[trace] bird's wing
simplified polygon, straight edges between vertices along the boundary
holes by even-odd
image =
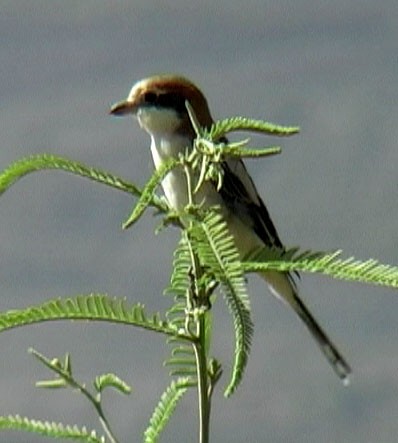
[[[266,246],[270,247],[283,248],[282,244],[266,207],[261,199],[251,178],[247,171],[243,162],[239,159],[228,159],[222,163],[223,173],[224,171],[223,184],[219,192],[228,208],[246,224],[252,227],[259,238],[263,241]]]

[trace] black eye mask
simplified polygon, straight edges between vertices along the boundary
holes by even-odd
[[[180,94],[174,93],[161,93],[157,94],[153,92],[147,92],[144,96],[144,106],[154,106],[167,109],[172,109],[181,114],[186,112],[185,101],[184,97]]]

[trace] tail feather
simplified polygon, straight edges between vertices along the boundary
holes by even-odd
[[[349,383],[349,375],[351,372],[351,368],[347,362],[330,339],[316,321],[301,299],[295,294],[294,298],[295,306],[292,306],[297,314],[305,324],[313,337],[338,376],[343,381],[344,385]]]
[[[278,298],[290,306],[304,323],[307,327],[309,331],[335,372],[346,386],[349,382],[349,376],[351,369],[349,365],[333,343],[322,329],[298,295],[297,290],[289,274],[271,271],[261,274],[267,282],[272,293]]]

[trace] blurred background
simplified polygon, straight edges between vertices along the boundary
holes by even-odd
[[[282,155],[247,164],[286,245],[316,250],[344,249],[345,255],[397,264],[398,6],[396,0],[319,1],[315,0],[181,1],[107,1],[1,0],[0,5],[0,169],[23,156],[47,152],[81,161],[113,172],[142,185],[152,172],[148,138],[132,120],[111,118],[107,113],[112,103],[126,97],[134,82],[153,73],[174,72],[188,76],[206,92],[214,118],[243,115],[301,127],[301,134],[288,139],[252,138],[255,145],[282,143]],[[231,362],[233,327],[221,297],[215,307],[214,354],[225,363],[225,372],[215,395],[211,428],[213,442],[371,442],[396,443],[398,428],[398,301],[396,291],[304,275],[300,284],[302,297],[353,367],[352,384],[344,389],[299,320],[271,296],[261,280],[253,277],[249,284],[256,332],[245,380],[231,400],[222,398]],[[99,291],[145,303],[148,312],[165,310],[171,301],[161,293],[167,284],[178,233],[174,228],[154,236],[157,220],[150,211],[133,229],[123,232],[120,226],[135,202],[127,195],[66,173],[51,171],[28,175],[0,198],[0,307],[2,311],[37,304],[51,298]],[[50,376],[26,351],[31,346],[51,357],[71,352],[75,375],[88,383],[98,373],[114,371],[134,386],[132,395],[126,398],[110,392],[105,394],[104,405],[121,442],[140,440],[153,408],[170,379],[161,363],[170,354],[162,336],[106,324],[57,322],[27,327],[3,333],[0,338],[0,415],[12,413],[99,428],[95,415],[81,397],[73,392],[36,390],[33,381]],[[196,399],[193,392],[185,397],[161,442],[196,442]],[[7,432],[0,440],[19,443],[44,441],[27,434]]]

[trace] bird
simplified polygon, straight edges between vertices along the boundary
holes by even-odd
[[[155,168],[159,169],[164,162],[185,152],[192,147],[196,134],[189,115],[186,104],[188,102],[201,128],[209,129],[214,122],[210,112],[207,100],[201,90],[190,80],[180,75],[170,74],[160,74],[145,78],[135,83],[126,99],[116,103],[110,108],[110,114],[116,116],[134,115],[141,127],[151,138],[150,148]],[[264,246],[281,250],[284,248],[266,207],[257,190],[255,185],[242,160],[230,157],[221,163],[223,180],[220,188],[210,181],[205,181],[195,196],[195,201],[209,207],[218,205],[227,224],[229,231],[242,258],[252,251]],[[287,272],[267,271],[260,274],[267,284],[272,294],[291,308],[303,322],[337,375],[347,385],[351,368],[337,348],[323,330],[299,296],[296,282],[292,274]],[[175,168],[166,175],[161,183],[165,197],[170,207],[177,211],[183,209],[188,203],[188,195],[186,177],[181,168]]]

